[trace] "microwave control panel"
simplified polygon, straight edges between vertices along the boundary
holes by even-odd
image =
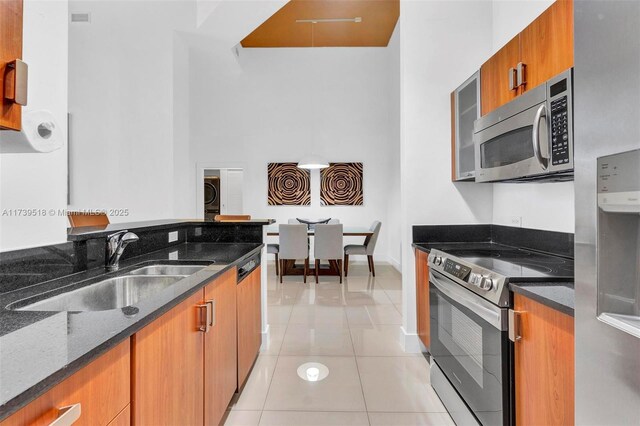
[[[551,156],[553,165],[561,165],[569,162],[569,139],[567,97],[566,95],[551,102],[551,115],[552,149]]]

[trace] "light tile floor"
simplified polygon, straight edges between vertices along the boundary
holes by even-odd
[[[299,426],[364,425],[388,426],[395,425],[454,425],[429,383],[428,364],[422,355],[404,353],[400,344],[402,276],[391,266],[378,264],[375,278],[369,275],[366,265],[352,263],[349,276],[341,286],[336,277],[322,277],[319,285],[310,277],[306,285],[300,277],[286,277],[281,285],[276,278],[272,262],[268,268],[268,316],[270,327],[269,339],[258,359],[241,394],[235,396],[224,424],[232,426],[285,425]],[[329,376],[320,382],[307,382],[297,377],[297,367],[306,362],[319,362],[329,367]]]

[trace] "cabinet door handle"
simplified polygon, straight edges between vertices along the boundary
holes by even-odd
[[[28,65],[19,59],[15,59],[7,64],[7,72],[5,76],[5,98],[15,103],[23,106],[27,105],[28,70]]]
[[[522,62],[519,62],[516,67],[516,87],[520,87],[526,85],[526,64]]]
[[[210,305],[207,303],[204,304],[202,304],[196,305],[196,308],[201,309],[199,310],[204,309],[206,318],[205,317],[204,325],[201,325],[198,329],[198,331],[201,331],[205,333],[209,332],[211,320],[211,314]]]
[[[52,422],[51,422],[49,426],[71,426],[80,418],[81,414],[81,403],[77,403],[72,405],[63,407],[59,409],[59,413],[57,418]]]
[[[516,311],[510,309],[508,312],[508,331],[509,339],[514,342],[518,342],[522,339],[521,320],[521,316],[524,312]]]
[[[516,85],[516,72],[515,68],[511,67],[510,69],[509,67],[509,73],[508,78],[509,76],[509,83],[508,81],[510,91],[515,90],[517,86]]]
[[[209,323],[210,327],[214,327],[216,324],[216,301],[213,299],[205,301],[207,302],[205,303],[210,306],[211,310],[210,322]]]

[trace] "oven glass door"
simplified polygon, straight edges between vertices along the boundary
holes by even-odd
[[[440,368],[477,418],[484,425],[510,424],[511,415],[510,410],[511,404],[510,399],[512,346],[508,338],[508,333],[496,327],[495,320],[488,320],[488,303],[438,272],[431,271],[429,285],[430,311],[431,355]],[[496,307],[495,318],[503,318],[507,311]],[[478,298],[481,302],[477,306],[473,305]]]
[[[545,115],[541,115],[536,123],[536,118],[541,108],[546,108],[546,101],[519,113],[494,125],[474,134],[476,161],[476,173],[481,181],[516,179],[546,173],[545,159],[549,159],[549,132]],[[536,156],[534,146],[538,148],[543,162],[541,163]]]

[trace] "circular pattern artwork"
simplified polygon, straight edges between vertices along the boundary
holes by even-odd
[[[268,163],[268,205],[311,205],[310,177],[310,171],[298,168],[296,163]]]
[[[321,170],[321,205],[363,205],[363,163],[331,163],[329,167]]]

